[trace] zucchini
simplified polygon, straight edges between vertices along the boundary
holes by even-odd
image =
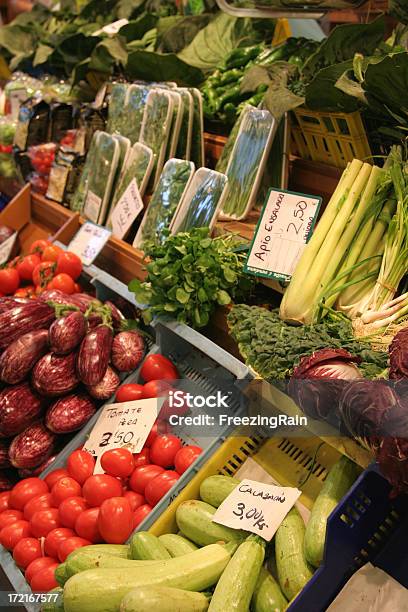
[[[143,587],[133,590],[126,594],[121,603],[120,608],[120,612],[204,612],[208,609],[209,599],[203,594],[170,587],[159,587]]]
[[[118,612],[121,601],[126,594],[136,588],[146,586],[167,586],[185,589],[189,591],[201,591],[209,588],[217,582],[231,558],[227,551],[221,546],[217,544],[212,544],[183,556],[158,562],[145,567],[139,567],[125,571],[121,568],[113,569],[95,569],[84,571],[70,578],[64,586],[64,612]]]
[[[130,559],[130,545],[110,544],[92,544],[94,545],[89,545],[78,548],[69,554],[66,560],[70,560],[77,555],[85,553],[88,554],[107,554],[111,556]]]
[[[252,598],[251,605],[251,609],[254,612],[284,612],[288,603],[280,588],[280,586],[270,573],[263,567],[260,572],[258,579]]]
[[[62,563],[56,568],[55,573],[55,578],[57,583],[62,587],[65,583],[68,578],[66,574],[66,562]]]
[[[130,569],[137,567],[145,566],[158,563],[158,561],[134,560],[115,557],[101,553],[95,554],[89,554],[85,553],[82,555],[77,555],[72,559],[66,561],[65,575],[67,580],[74,575],[87,570],[97,568],[111,568],[115,569],[119,568]]]
[[[197,549],[197,546],[192,542],[182,536],[174,534],[165,534],[158,537],[159,541],[164,545],[166,549],[169,553],[171,557],[177,557]]]
[[[306,558],[314,567],[319,567],[323,559],[326,535],[327,521],[330,515],[344,496],[348,491],[357,477],[358,471],[356,464],[343,455],[334,465],[331,469],[324,482],[321,490],[314,503],[309,521],[306,527],[304,546]]]
[[[170,559],[171,556],[163,544],[156,536],[148,532],[141,531],[136,533],[132,538],[130,546],[130,550],[132,559],[147,560],[159,560]]]
[[[305,527],[303,519],[296,508],[297,507],[293,507],[286,516],[275,534],[275,550],[277,570],[279,583],[282,591],[288,600],[290,600],[299,593],[312,576],[314,572],[307,562],[304,553],[304,541]]]
[[[218,581],[209,606],[209,612],[248,612],[252,596],[264,561],[265,551],[265,541],[257,535],[251,535],[240,545]]]
[[[200,496],[203,501],[217,508],[221,505],[221,504],[240,483],[240,481],[232,477],[219,475],[215,475],[204,479],[200,486]]]
[[[184,536],[200,546],[204,546],[209,544],[223,541],[228,542],[233,541],[240,542],[246,537],[247,533],[242,531],[223,526],[212,522],[212,518],[216,511],[214,507],[204,502],[196,500],[191,500],[180,503],[176,511],[176,519],[178,527]]]
[[[63,597],[63,590],[61,587],[57,587],[48,592],[48,594],[58,594],[58,598],[55,602],[53,601],[48,601],[41,606],[41,612],[64,612]]]

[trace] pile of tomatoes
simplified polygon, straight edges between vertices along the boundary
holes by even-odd
[[[32,243],[28,255],[16,257],[4,268],[0,270],[0,296],[13,295],[19,297],[30,297],[40,294],[43,290],[57,289],[66,294],[79,293],[81,289],[77,282],[82,270],[82,263],[80,258],[73,253],[66,251],[46,240],[37,240]]]

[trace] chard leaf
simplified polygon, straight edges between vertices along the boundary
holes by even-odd
[[[49,57],[54,51],[53,47],[51,47],[48,45],[40,43],[37,48],[36,51],[33,61],[33,66],[41,65],[42,64],[46,63]]]
[[[178,53],[192,42],[201,29],[208,25],[210,19],[210,15],[197,15],[195,16],[172,16],[160,18],[157,24],[159,46],[159,50],[163,52]]]
[[[201,83],[204,77],[203,73],[199,69],[187,64],[175,54],[166,54],[138,49],[129,53],[127,64],[126,73],[129,78],[159,81],[175,81],[180,84],[191,85],[197,85]]]
[[[311,109],[336,112],[352,112],[357,110],[360,105],[358,100],[336,87],[338,80],[348,71],[352,69],[353,64],[352,60],[349,60],[323,69],[318,72],[316,76],[306,88],[306,105]]]
[[[128,43],[133,41],[142,39],[145,34],[156,26],[158,20],[156,16],[144,12],[141,16],[125,25],[119,30],[119,35],[125,38]]]
[[[229,294],[224,290],[220,290],[217,294],[217,300],[218,304],[223,305],[227,305],[231,303],[231,298]]]
[[[179,287],[176,292],[176,297],[177,301],[181,303],[181,304],[185,304],[189,301],[190,297],[189,293],[186,292],[183,288]]]
[[[110,73],[115,65],[121,65],[125,66],[127,61],[127,52],[124,41],[119,35],[113,38],[107,38],[98,43],[98,44],[94,49],[92,53],[89,68],[95,70],[102,72]]]

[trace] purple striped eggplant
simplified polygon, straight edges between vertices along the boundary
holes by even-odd
[[[115,304],[109,301],[105,301],[105,306],[108,307],[111,313],[113,326],[116,331],[121,331],[123,323],[127,320],[126,319],[122,312],[121,312]]]
[[[111,352],[113,337],[112,329],[106,325],[99,325],[94,329],[87,333],[81,344],[77,362],[77,372],[80,380],[87,386],[94,386],[101,382],[106,372],[109,363]]]
[[[0,313],[2,313],[8,311],[13,307],[18,306],[25,303],[29,303],[33,301],[29,298],[17,298],[9,296],[5,296],[0,298]]]
[[[57,320],[53,322],[49,330],[49,342],[51,351],[58,355],[65,355],[71,352],[82,342],[87,330],[87,322],[82,312],[78,311],[73,311],[66,316],[58,318]]]
[[[37,329],[43,329],[49,326],[55,318],[55,310],[47,304],[36,299],[13,307],[7,311],[0,314],[0,349],[3,349],[24,334]]]
[[[47,460],[42,463],[34,468],[22,468],[17,471],[21,479],[22,478],[37,477],[56,460],[57,455],[53,454],[55,455],[50,456]]]
[[[48,429],[54,433],[59,434],[71,433],[80,429],[86,424],[96,411],[95,403],[85,394],[72,394],[59,399],[51,405],[47,412],[45,420],[45,424]]]
[[[20,433],[29,425],[40,418],[43,406],[43,402],[31,389],[28,383],[22,383],[18,385],[7,387],[0,393],[0,435],[4,437],[9,437]]]
[[[13,466],[20,469],[34,468],[43,463],[46,459],[52,455],[56,441],[56,436],[45,427],[43,423],[39,422],[30,426],[12,440],[9,450],[9,457]]]
[[[22,335],[5,349],[0,358],[0,380],[9,384],[15,384],[24,380],[27,376],[34,365],[48,350],[48,330],[35,330]]]
[[[109,365],[101,382],[93,386],[88,386],[87,390],[90,395],[96,399],[101,400],[106,400],[110,398],[116,391],[120,384],[120,379],[117,373],[116,373]]]
[[[43,292],[38,298],[43,302],[50,302],[64,306],[78,308],[82,312],[86,312],[87,306],[83,304],[83,302],[75,299],[74,295],[69,295],[62,292],[58,290],[51,289]]]
[[[52,353],[48,353],[37,362],[32,372],[32,384],[35,390],[42,395],[50,397],[55,397],[63,395],[72,391],[79,383],[75,368],[76,358],[76,353],[73,352],[65,356],[59,356]]]
[[[114,338],[112,346],[112,354],[111,358],[113,366],[120,372],[128,372],[134,370],[142,361],[145,351],[145,343],[143,337],[136,330],[120,332]]]

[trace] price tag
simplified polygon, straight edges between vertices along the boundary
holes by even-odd
[[[106,25],[103,28],[96,31],[91,35],[94,36],[98,36],[102,34],[103,33],[105,33],[109,35],[116,35],[123,26],[128,24],[130,22],[126,19],[124,18],[122,19],[121,19]]]
[[[111,235],[111,231],[103,227],[90,222],[85,222],[68,245],[68,250],[79,256],[85,266],[91,265],[103,248]]]
[[[13,234],[0,245],[0,265],[5,264],[9,260],[13,248],[17,238],[18,232],[14,232]]]
[[[214,515],[212,521],[232,528],[246,530],[260,536],[267,541],[271,540],[285,517],[301,495],[301,491],[295,488],[277,486],[247,479],[244,479],[221,504]]]
[[[321,197],[309,196],[283,190],[272,189],[269,193],[257,226],[244,269],[248,273],[261,277],[272,278],[282,281],[290,281],[298,261],[312,233],[321,203]]]
[[[112,227],[114,236],[115,236],[121,239],[126,235],[134,221],[143,209],[144,208],[143,203],[137,184],[136,179],[132,179],[132,180],[117,204],[114,209],[111,218]]]
[[[102,204],[102,199],[89,189],[87,193],[84,209],[85,216],[93,222],[97,223]]]

